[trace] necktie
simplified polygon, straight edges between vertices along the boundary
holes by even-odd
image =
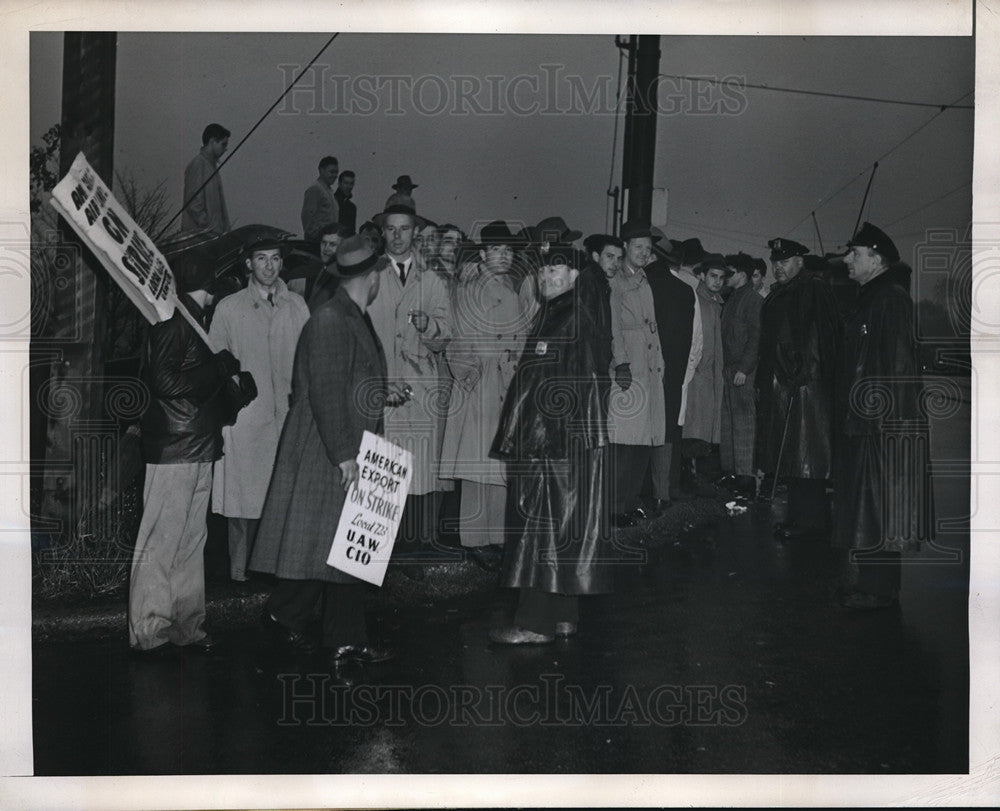
[[[405,262],[397,261],[396,264],[398,268],[400,281],[402,285],[405,285],[406,275],[406,266]]]
[[[267,298],[268,303],[273,307],[274,305],[274,294],[272,293],[268,293]]]

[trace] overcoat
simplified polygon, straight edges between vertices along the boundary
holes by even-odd
[[[664,444],[666,422],[663,383],[664,366],[652,292],[644,270],[640,269],[630,276],[623,267],[610,281],[610,305],[612,320],[612,359],[610,373],[612,378],[608,409],[608,430],[611,441],[617,444],[658,446]],[[631,386],[624,392],[614,380],[614,369],[622,363],[629,363],[632,380]]]
[[[711,294],[703,282],[695,290],[701,314],[703,342],[701,356],[689,386],[683,433],[684,438],[699,439],[712,444],[719,444],[721,437],[721,420],[723,389],[724,385],[721,324],[722,302],[718,294]]]
[[[185,169],[184,184],[184,200],[190,200],[182,214],[182,230],[207,229],[210,233],[225,234],[230,230],[230,223],[220,174],[214,174],[218,164],[207,154],[205,146],[192,160]]]
[[[596,328],[587,309],[578,306],[577,291],[573,289],[542,303],[505,400],[492,451],[509,463],[508,506],[508,537],[504,550],[501,585],[565,594],[590,594],[611,591],[612,574],[608,559],[610,532],[602,497],[606,430],[601,404],[600,373],[591,342],[578,339]]]
[[[441,477],[449,479],[460,479],[495,485],[505,485],[506,478],[503,461],[490,457],[489,453],[499,422],[501,409],[526,336],[517,294],[508,275],[489,274],[481,265],[477,272],[466,277],[455,290],[453,318],[454,332],[445,352],[447,363],[454,381],[441,458]]]
[[[861,287],[854,308],[846,315],[837,382],[838,448],[834,545],[843,548],[878,548],[895,552],[918,548],[921,540],[931,538],[932,516],[929,477],[929,432],[914,344],[913,303],[909,293],[910,268],[899,262]]]
[[[748,282],[733,292],[723,307],[721,322],[722,329],[724,386],[723,395],[723,434],[721,446],[722,469],[742,475],[751,475],[755,472],[754,461],[754,448],[756,432],[756,403],[754,385],[759,350],[760,316],[763,300]],[[737,372],[745,374],[747,379],[742,386],[735,386],[734,379]]]
[[[221,348],[228,349],[241,363],[241,369],[252,373],[258,392],[256,399],[241,410],[234,425],[223,427],[223,457],[215,463],[211,506],[214,512],[231,517],[254,518],[260,517],[276,455],[282,427],[289,408],[295,350],[302,329],[309,317],[309,310],[300,296],[288,290],[284,281],[279,279],[274,287],[274,307],[269,304],[252,285],[225,298],[217,305],[209,333]]]
[[[759,392],[757,442],[758,466],[766,472],[775,472],[780,454],[782,476],[825,479],[832,476],[832,427],[833,387],[840,330],[835,302],[827,284],[803,269],[787,283],[773,286],[763,305],[761,317],[761,334],[756,383]]]
[[[673,442],[680,438],[680,425],[685,421],[681,409],[686,382],[693,376],[693,366],[689,377],[689,368],[694,330],[696,299],[691,287],[672,273],[662,261],[658,260],[644,268],[653,294],[654,311],[657,324],[665,327],[658,331],[664,365],[663,379],[665,422],[665,441]]]
[[[409,495],[422,495],[447,488],[440,478],[440,461],[443,415],[447,413],[449,389],[443,381],[443,352],[451,336],[452,330],[448,290],[438,274],[426,270],[415,253],[404,286],[392,266],[383,271],[379,293],[368,311],[385,352],[389,381],[410,385],[413,396],[403,405],[387,409],[385,417],[385,433],[388,440],[413,452],[413,465]],[[409,314],[417,309],[427,314],[430,322],[424,333],[418,332]]]
[[[366,317],[341,287],[332,299],[318,309],[303,328],[295,358],[291,408],[286,420],[249,568],[287,579],[316,579],[339,583],[357,582],[354,578],[325,564],[345,499],[339,464],[357,457],[364,430],[381,433],[385,391],[386,361],[379,342]]]

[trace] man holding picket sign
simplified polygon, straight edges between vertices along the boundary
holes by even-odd
[[[134,222],[81,152],[52,193],[52,204],[151,325],[144,350],[142,375],[151,400],[142,418],[142,454],[146,467],[142,518],[133,556],[129,600],[129,638],[132,651],[141,656],[162,657],[178,649],[208,650],[214,644],[205,631],[204,545],[207,539],[207,510],[213,463],[222,454],[221,426],[235,422],[237,412],[257,396],[253,378],[228,351],[217,351],[205,330],[205,308],[211,303],[215,272],[214,262],[206,254],[193,250],[175,262],[174,273],[151,239]]]
[[[302,331],[294,363],[291,406],[284,427],[250,565],[250,569],[273,574],[279,579],[265,607],[264,621],[292,648],[308,651],[316,646],[307,629],[315,608],[322,602],[322,643],[330,652],[330,664],[336,666],[347,660],[369,663],[391,659],[389,650],[369,643],[364,616],[365,583],[327,563],[332,541],[349,492],[360,479],[357,459],[365,431],[381,435],[386,394],[386,358],[366,310],[379,292],[380,272],[388,261],[375,255],[365,238],[356,235],[343,241],[337,248],[337,274],[341,281],[332,298],[314,312]]]

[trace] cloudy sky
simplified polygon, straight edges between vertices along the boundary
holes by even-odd
[[[974,45],[972,37],[661,36],[660,70],[664,75],[724,79],[725,86],[665,78],[661,81],[654,185],[667,189],[667,234],[672,237],[700,236],[708,249],[764,254],[767,239],[781,235],[819,247],[810,213],[814,210],[826,251],[846,241],[856,220],[873,162],[881,158],[865,215],[895,236],[905,256],[915,257],[928,229],[951,229],[964,236],[971,218],[973,110],[918,105],[974,104]],[[319,157],[331,153],[359,174],[356,197],[362,217],[380,210],[397,175],[408,172],[420,186],[415,195],[420,211],[438,222],[450,220],[469,230],[496,217],[530,224],[555,213],[586,233],[607,228],[609,185],[621,184],[621,123],[614,153],[619,54],[611,31],[588,36],[504,35],[341,34],[324,52],[299,88],[267,117],[222,169],[231,216],[238,225],[263,221],[298,233],[302,191],[314,180]],[[121,33],[118,41],[116,169],[132,173],[147,186],[164,180],[174,212],[181,203],[183,167],[198,150],[203,125],[216,120],[233,131],[232,150],[329,38],[330,34]],[[31,35],[31,131],[34,142],[59,116],[61,33]],[[885,99],[877,102],[752,88],[748,85]]]

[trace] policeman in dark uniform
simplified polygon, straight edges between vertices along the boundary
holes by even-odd
[[[769,240],[775,283],[762,308],[759,362],[756,377],[759,398],[758,407],[757,450],[758,465],[765,473],[785,477],[788,483],[788,505],[786,521],[776,526],[776,537],[785,540],[829,537],[829,511],[826,496],[826,480],[832,477],[832,418],[835,365],[840,331],[836,303],[827,284],[803,269],[807,247],[786,238]]]

